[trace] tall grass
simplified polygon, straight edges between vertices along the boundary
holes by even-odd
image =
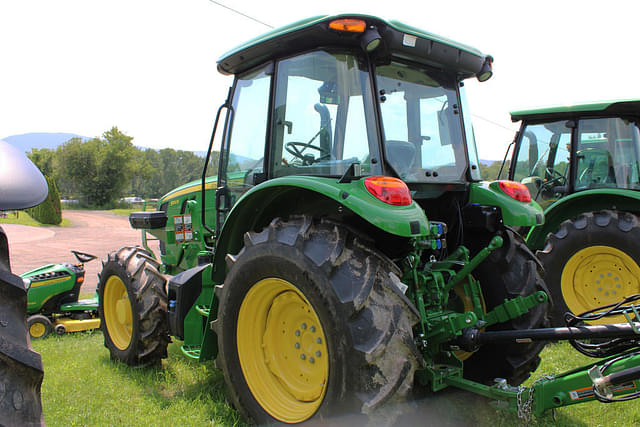
[[[212,425],[233,426],[244,425],[239,416],[225,401],[224,382],[221,372],[214,368],[213,363],[200,364],[183,357],[177,342],[169,345],[169,358],[156,368],[134,368],[110,360],[100,331],[48,337],[33,343],[35,349],[41,353],[45,369],[42,396],[45,421],[48,426],[100,426],[104,425],[133,426],[153,425],[196,426]],[[459,426],[473,425],[496,427],[523,425],[546,426],[627,426],[640,425],[640,400],[618,404],[604,404],[593,402],[558,409],[554,417],[550,412],[543,417],[526,423],[513,414],[494,409],[487,398],[450,388],[437,393],[429,393],[406,406],[395,408],[393,418],[387,413],[374,414],[372,425],[386,424],[401,425],[436,425]],[[544,374],[559,373],[593,361],[577,353],[568,343],[548,345],[541,355],[543,361],[527,384]],[[331,420],[331,425],[360,426],[363,420]]]

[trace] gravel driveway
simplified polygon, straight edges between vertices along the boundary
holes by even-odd
[[[11,266],[13,274],[21,274],[34,268],[50,263],[77,262],[70,250],[75,250],[99,256],[97,260],[85,264],[86,273],[83,288],[83,293],[95,291],[97,281],[97,273],[102,269],[101,260],[105,260],[108,253],[127,245],[136,245],[141,243],[140,231],[132,229],[129,224],[127,216],[114,214],[106,211],[86,211],[64,210],[62,216],[72,222],[72,227],[33,227],[10,224],[2,224],[3,228],[8,237],[10,249]]]

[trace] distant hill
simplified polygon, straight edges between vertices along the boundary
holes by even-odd
[[[30,152],[34,148],[41,149],[45,148],[50,149],[55,149],[60,145],[73,138],[80,138],[84,140],[89,140],[89,137],[79,135],[71,133],[49,133],[39,132],[37,133],[29,133],[18,135],[9,136],[1,139],[9,143],[15,147],[26,152]]]

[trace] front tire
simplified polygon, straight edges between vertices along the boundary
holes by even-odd
[[[52,331],[53,327],[51,320],[47,317],[43,315],[38,314],[28,317],[27,321],[27,325],[31,339],[39,339],[44,338]]]
[[[140,247],[125,247],[109,255],[101,273],[98,291],[99,303],[100,327],[104,336],[104,345],[109,349],[111,358],[133,366],[154,364],[167,357],[167,347],[170,340],[168,333],[166,279],[158,270],[159,264],[147,251]]]
[[[627,296],[640,293],[640,222],[637,216],[627,212],[605,211],[585,213],[574,219],[564,221],[557,231],[548,236],[544,250],[536,252],[546,271],[546,279],[555,305],[552,315],[553,326],[565,326],[564,315],[568,311],[577,314],[599,307],[618,302]],[[599,324],[626,322],[625,316],[606,317],[592,323]]]
[[[219,288],[220,308],[215,326],[220,352],[217,360],[223,371],[231,401],[244,417],[259,423],[283,422],[295,423],[344,411],[369,412],[391,399],[407,396],[420,357],[413,343],[412,327],[418,320],[417,314],[410,310],[394,281],[400,273],[390,260],[373,250],[360,238],[340,224],[297,216],[288,221],[276,219],[260,233],[245,233],[245,246],[237,256],[228,256],[230,268],[223,287]]]

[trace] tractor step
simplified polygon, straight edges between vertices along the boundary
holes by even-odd
[[[200,356],[201,348],[200,346],[191,346],[185,345],[181,347],[181,349],[184,355],[190,358],[195,360],[199,360]]]

